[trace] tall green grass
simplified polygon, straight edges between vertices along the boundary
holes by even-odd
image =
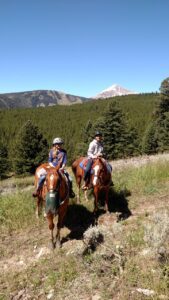
[[[164,192],[168,192],[169,188],[166,183],[169,181],[169,162],[165,161],[154,163],[150,163],[144,166],[138,167],[134,167],[126,168],[122,170],[116,170],[113,174],[113,180],[116,191],[125,190],[123,189],[129,190],[131,194],[136,193],[139,195],[146,195]],[[25,192],[22,191],[22,188],[28,185],[33,183],[33,177],[26,178],[18,178],[13,181],[17,187],[17,192],[9,194],[4,196],[0,196],[0,231],[10,231],[19,229],[24,228],[34,223],[35,219],[35,206],[36,202],[31,195],[31,191]],[[86,205],[85,201],[84,203],[85,207]]]
[[[140,194],[147,194],[160,193],[163,189],[163,191],[167,189],[167,182],[169,179],[169,162],[167,161],[163,161],[159,162],[155,163],[149,163],[146,165],[138,167],[134,167],[126,168],[122,170],[116,170],[113,174],[113,181],[117,190],[123,189],[125,188],[133,192]]]
[[[8,195],[6,196],[1,196],[0,199],[0,231],[3,232],[7,231],[10,232],[14,230],[22,229],[34,223],[35,219],[35,202],[32,198],[30,192],[25,193],[27,192],[20,193],[22,192],[16,192],[18,193]]]

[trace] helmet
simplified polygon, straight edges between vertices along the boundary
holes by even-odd
[[[102,133],[100,131],[96,131],[95,133],[95,137],[98,136],[102,136]]]
[[[62,139],[59,137],[55,138],[54,138],[53,142],[53,146],[55,144],[63,144],[64,143]]]

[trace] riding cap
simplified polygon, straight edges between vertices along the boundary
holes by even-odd
[[[102,133],[100,131],[96,131],[95,133],[95,137],[98,136],[102,136]]]
[[[55,144],[63,144],[64,143],[62,139],[58,137],[56,138],[54,138],[53,142],[53,146]]]

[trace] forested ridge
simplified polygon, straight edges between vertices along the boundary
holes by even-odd
[[[52,107],[40,108],[15,109],[11,110],[0,110],[0,140],[6,145],[10,145],[21,126],[28,120],[30,120],[37,125],[50,144],[54,136],[62,136],[65,140],[66,147],[71,142],[76,143],[81,141],[81,131],[88,120],[94,121],[101,116],[106,109],[108,104],[113,101],[117,101],[125,114],[131,125],[137,128],[140,135],[143,133],[149,121],[156,102],[158,99],[158,94],[152,94],[143,94],[122,96],[104,100],[95,100],[81,104],[76,104],[72,106],[61,106],[57,105]]]
[[[152,118],[152,114],[159,99],[159,94],[155,93],[151,93],[149,94],[142,94],[122,96],[103,100],[94,100],[81,104],[76,104],[72,106],[61,106],[57,105],[52,107],[19,109],[5,110],[0,110],[0,143],[7,148],[10,161],[14,159],[13,145],[17,136],[19,135],[20,130],[27,121],[31,121],[36,126],[37,126],[40,132],[47,141],[49,149],[54,137],[59,136],[63,138],[65,142],[65,147],[68,153],[69,163],[76,157],[76,148],[79,143],[85,143],[83,133],[85,127],[88,122],[94,123],[98,121],[109,108],[110,104],[116,102],[118,105],[130,127],[134,128],[138,134],[138,139],[140,144],[149,123],[151,123]]]

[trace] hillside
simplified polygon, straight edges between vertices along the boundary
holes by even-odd
[[[23,109],[0,110],[0,141],[10,148],[13,141],[21,126],[28,120],[32,120],[32,122],[38,126],[50,145],[52,140],[56,135],[62,137],[65,141],[65,146],[67,149],[70,161],[75,151],[75,145],[83,141],[82,131],[88,121],[95,122],[100,117],[107,108],[108,104],[112,101],[117,101],[125,114],[129,124],[137,130],[141,141],[144,132],[152,117],[152,113],[158,100],[158,94],[141,94],[139,95],[129,95],[111,98],[109,99],[88,101],[82,104],[77,104],[68,106],[56,105],[52,107],[46,107],[44,108],[40,107],[36,109],[31,108]]]
[[[77,96],[66,94],[62,92],[47,90],[38,90],[36,91],[32,91],[13,93],[0,94],[0,109],[22,108],[29,108],[53,106],[57,104],[62,105],[69,105],[77,103],[82,103],[89,100],[88,98]]]
[[[11,299],[16,300],[21,299],[90,300],[113,300],[127,300],[162,299],[167,300],[169,296],[168,282],[169,278],[169,247],[168,231],[169,227],[169,177],[168,173],[169,161],[169,155],[162,155],[152,156],[148,159],[144,157],[125,161],[125,168],[121,168],[123,161],[116,162],[116,167],[113,172],[114,190],[110,197],[109,209],[110,213],[106,214],[101,209],[97,227],[90,227],[93,207],[92,195],[90,202],[86,203],[83,198],[81,205],[71,201],[65,222],[65,226],[62,230],[62,248],[52,251],[48,246],[50,236],[46,221],[42,217],[38,222],[35,218],[35,204],[31,196],[32,188],[24,192],[26,180],[21,178],[14,182],[18,185],[16,193],[1,196],[0,207],[1,233],[0,256],[0,299]],[[33,178],[27,178],[27,184],[33,183]],[[3,187],[8,182],[2,182]],[[137,162],[133,168],[133,161]]]

